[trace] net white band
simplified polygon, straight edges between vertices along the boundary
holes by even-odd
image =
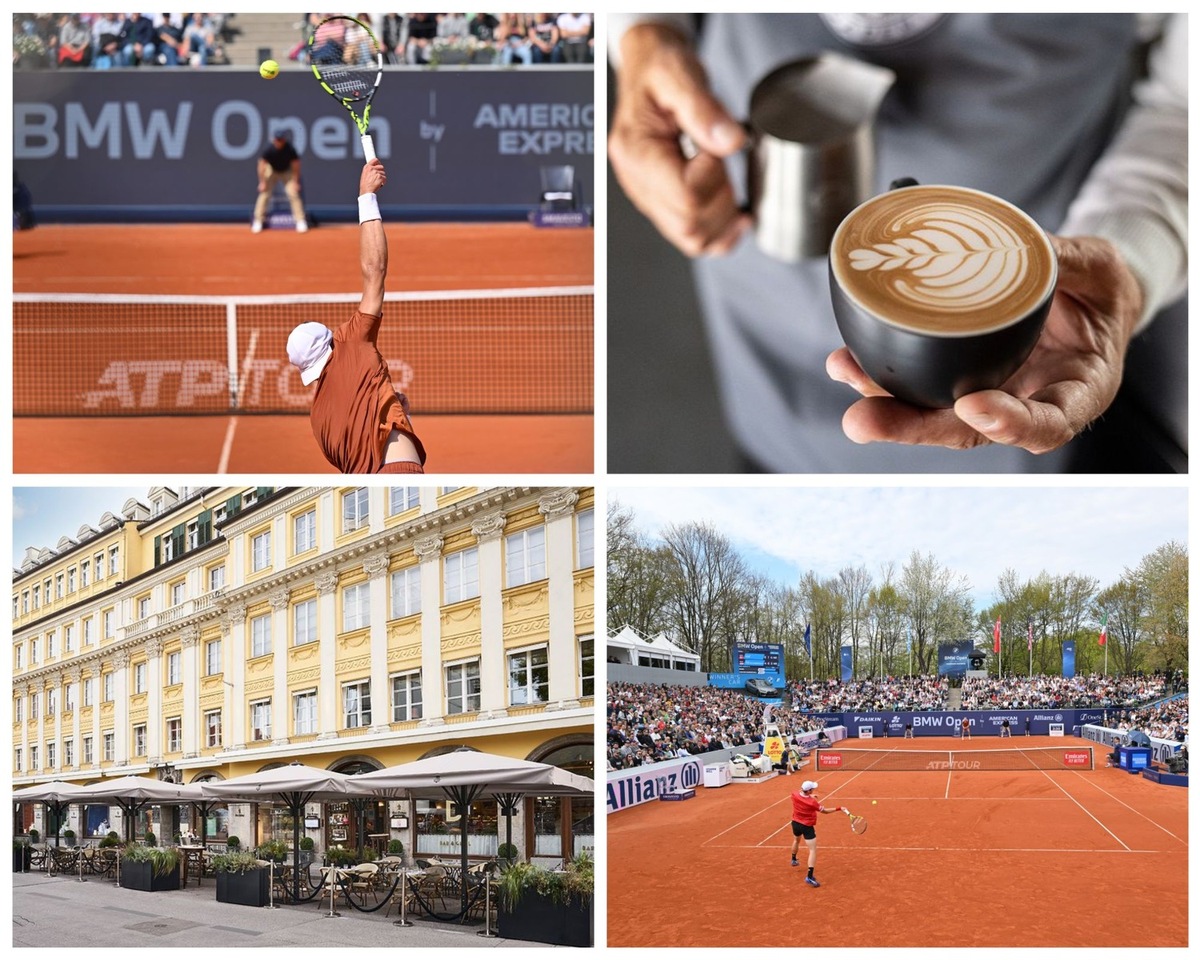
[[[359,220],[360,224],[374,220],[382,220],[379,208],[376,194],[372,193],[368,193],[358,197],[359,215]]]

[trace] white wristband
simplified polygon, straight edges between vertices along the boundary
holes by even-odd
[[[372,193],[368,193],[358,197],[359,215],[359,220],[360,224],[374,220],[382,220],[379,208],[376,194]]]

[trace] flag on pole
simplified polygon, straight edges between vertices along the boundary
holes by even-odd
[[[1032,651],[1033,638],[1032,629],[1032,622],[1031,620],[1027,622],[1028,632],[1028,650]]]
[[[995,622],[994,631],[994,652],[999,653],[1001,649],[1001,619],[999,616]]]
[[[804,635],[804,643],[807,654],[811,657],[811,624],[806,624],[806,627]]]
[[[911,653],[912,642],[911,644],[912,639],[911,622],[907,623],[907,650]]]
[[[1099,645],[1104,646],[1106,645],[1107,633],[1107,613],[1105,612],[1102,622],[1102,626],[1099,637]]]

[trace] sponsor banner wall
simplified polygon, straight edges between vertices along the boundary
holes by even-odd
[[[1083,724],[1079,736],[1109,746],[1114,746],[1123,742],[1128,732],[1093,724]],[[1182,748],[1183,744],[1179,742],[1150,737],[1152,751],[1154,760],[1163,763]]]
[[[736,754],[754,756],[763,752],[763,744],[751,744],[731,749],[714,751],[681,759],[672,760],[622,771],[612,771],[607,774],[607,811],[611,813],[657,799],[664,792],[673,792],[680,789],[692,789],[703,785],[703,767],[728,761]],[[808,750],[814,750],[818,744],[816,731],[795,736],[796,740]],[[825,727],[826,735],[832,743],[846,739],[847,731],[841,726]]]
[[[687,789],[694,789],[702,784],[704,759],[698,755],[650,765],[646,765],[624,771],[614,771],[608,775],[607,788],[607,812],[611,814],[623,809],[657,799],[661,794]]]
[[[303,195],[310,211],[326,218],[356,219],[357,180],[363,160],[357,130],[348,112],[326,95],[306,72],[288,71],[267,83],[252,71],[181,70],[19,71],[13,74],[13,167],[30,189],[39,220],[249,220],[256,187],[255,163],[275,129],[286,129],[301,156]],[[415,216],[522,216],[540,201],[542,166],[572,165],[586,203],[593,197],[593,69],[539,67],[535,69],[387,69],[370,119],[375,149],[392,175],[380,198],[383,210]]]
[[[873,737],[903,737],[906,725],[911,724],[914,736],[953,736],[958,732],[965,717],[970,717],[972,736],[999,736],[1005,719],[1009,720],[1011,736],[1015,737],[1024,736],[1028,721],[1030,735],[1047,736],[1051,724],[1063,724],[1066,729],[1076,724],[1078,714],[1095,714],[1095,711],[1058,710],[939,711],[848,713],[841,714],[841,721],[852,737],[858,737],[862,728],[869,728]]]
[[[844,645],[841,649],[841,682],[846,683],[850,682],[853,678],[853,648]]]

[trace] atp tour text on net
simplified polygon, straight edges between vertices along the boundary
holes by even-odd
[[[192,101],[180,101],[172,114],[162,109],[147,109],[133,101],[109,101],[90,113],[81,102],[66,102],[60,111],[53,103],[26,102],[14,104],[14,160],[40,160],[60,156],[77,160],[87,150],[100,151],[110,160],[150,160],[159,154],[168,160],[185,160],[194,106]],[[226,100],[212,111],[209,134],[213,151],[224,161],[245,161],[259,154],[267,130],[288,130],[299,153],[321,160],[333,161],[362,156],[359,137],[351,122],[341,117],[321,117],[308,124],[298,116],[264,116],[254,103],[243,100]],[[472,125],[475,130],[495,130],[497,155],[508,156],[553,154],[592,155],[594,151],[594,105],[574,103],[484,103],[475,108]],[[392,126],[384,116],[371,117],[371,130],[380,156],[392,155]],[[421,139],[445,142],[448,125],[420,119],[416,132]]]

